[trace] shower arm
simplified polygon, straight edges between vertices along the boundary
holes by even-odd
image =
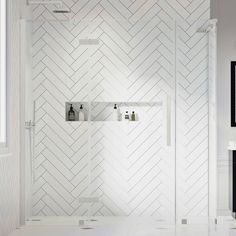
[[[27,0],[27,5],[36,5],[40,4],[45,5],[51,5],[55,4],[56,5],[60,8],[61,6],[61,9],[63,5],[62,1],[58,0],[47,1],[37,0]]]

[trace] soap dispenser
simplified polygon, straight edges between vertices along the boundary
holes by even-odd
[[[73,108],[73,106],[74,105],[70,104],[70,109],[68,113],[68,121],[75,121],[75,112]]]
[[[83,106],[83,104],[80,105],[79,116],[79,121],[85,121],[85,116]]]
[[[114,106],[112,117],[114,122],[115,121],[119,121],[119,111],[116,103]]]

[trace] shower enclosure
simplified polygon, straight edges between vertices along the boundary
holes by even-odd
[[[175,21],[163,11],[154,8],[148,18],[142,19],[134,17],[128,21],[113,17],[111,13],[103,11],[91,20],[82,19],[66,20],[21,20],[21,44],[23,91],[25,104],[25,219],[35,216],[84,216],[88,217],[107,216],[129,216],[152,217],[159,221],[174,222],[193,218],[204,219],[214,215],[214,206],[210,206],[209,199],[214,191],[214,184],[208,185],[214,175],[214,155],[211,151],[214,146],[215,56],[215,43],[216,37],[215,22],[197,20],[190,28],[183,22]],[[69,104],[73,104],[77,117],[80,105],[84,105],[85,121],[68,121]],[[124,121],[124,114],[127,110],[130,114],[135,111],[136,121]],[[120,117],[115,121],[112,115],[114,104],[118,106]]]

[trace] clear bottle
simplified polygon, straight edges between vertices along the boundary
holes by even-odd
[[[68,113],[68,121],[75,121],[75,112],[73,108],[73,106],[74,105],[70,104],[70,109]]]
[[[83,104],[80,105],[79,116],[79,121],[85,121],[85,116],[83,106]]]

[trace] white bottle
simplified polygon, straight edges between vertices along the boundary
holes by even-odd
[[[83,105],[81,104],[79,112],[79,121],[85,121],[85,116],[83,108]]]
[[[124,115],[124,121],[129,122],[130,118],[129,112],[127,110]]]
[[[114,106],[114,108],[112,116],[112,120],[115,121],[119,121],[119,110],[116,103]]]

